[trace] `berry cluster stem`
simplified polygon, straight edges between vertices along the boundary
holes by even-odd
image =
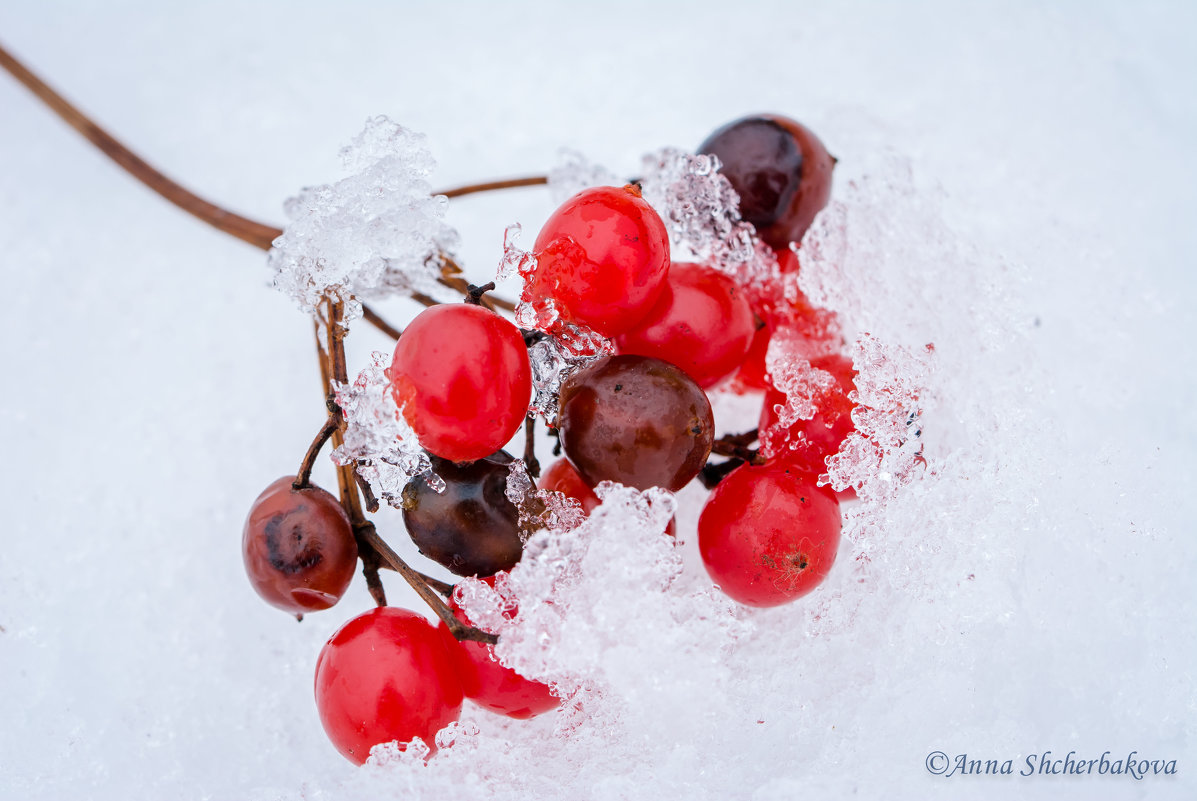
[[[341,502],[350,519],[357,542],[367,586],[379,606],[387,604],[377,570],[385,566],[397,572],[416,592],[448,627],[457,639],[492,643],[497,642],[497,637],[461,623],[422,574],[411,568],[379,535],[374,524],[364,516],[354,464],[338,465],[337,474]],[[332,382],[343,384],[349,382],[344,343],[345,329],[343,325],[344,303],[327,297],[323,305],[324,320],[317,323],[317,331],[325,336],[321,349],[321,374],[327,391],[332,391]],[[342,410],[334,402],[330,419],[336,424],[331,436],[335,446],[342,444],[346,424]]]

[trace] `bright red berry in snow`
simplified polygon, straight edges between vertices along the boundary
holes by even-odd
[[[838,500],[829,488],[816,486],[814,477],[781,464],[758,466],[745,465],[733,471],[714,490],[700,516],[698,528],[700,554],[710,576],[729,597],[747,606],[765,607],[784,604],[810,592],[825,578],[834,562],[840,539],[841,522]]]
[[[779,427],[776,406],[786,406],[787,394],[771,387],[766,391],[759,425],[762,449],[769,458],[817,475],[826,471],[826,458],[836,453],[844,439],[855,429],[850,415],[854,406],[847,396],[854,389],[855,370],[850,359],[838,353],[809,360],[813,368],[830,373],[835,382],[831,386],[811,399],[817,410],[813,418],[797,421],[788,428]]]
[[[642,490],[657,486],[677,492],[698,474],[708,458],[714,438],[714,421],[709,401],[701,389],[681,369],[660,360],[634,355],[605,357],[566,379],[560,393],[559,433],[563,451],[583,479],[593,486],[606,479]]]
[[[710,387],[729,375],[744,361],[755,332],[755,320],[748,301],[734,280],[714,269],[693,263],[679,262],[671,265],[664,290],[647,316],[635,328],[615,338],[618,353],[650,356],[674,364],[684,371],[702,388]]]
[[[557,707],[560,701],[545,684],[528,679],[500,663],[494,653],[493,645],[471,641],[459,641],[454,638],[445,624],[441,622],[438,629],[454,662],[465,696],[489,711],[519,719],[528,719]],[[450,606],[456,616],[469,625],[473,623],[454,599],[450,599]],[[502,612],[507,619],[514,619],[519,610],[514,606]],[[482,579],[493,587],[494,577]]]
[[[397,740],[403,748],[418,736],[435,752],[434,734],[459,717],[463,694],[451,657],[437,629],[412,611],[381,606],[352,619],[333,634],[320,653],[315,672],[315,697],[320,719],[328,736],[343,755],[359,765],[365,762],[372,746]]]
[[[285,476],[270,484],[254,502],[243,529],[242,554],[247,573],[254,590],[267,602],[294,615],[330,608],[338,601],[352,580],[357,563],[358,553],[349,519],[337,499],[325,490],[312,486],[297,490],[292,486],[296,476]]]
[[[768,388],[766,358],[770,342],[779,330],[786,339],[787,352],[800,358],[814,359],[837,351],[843,346],[837,317],[833,312],[816,307],[796,288],[790,287],[790,296],[787,300],[785,288],[777,285],[753,298],[754,309],[760,320],[747,354],[733,381],[732,388],[739,392],[760,391]]]
[[[741,217],[755,226],[762,240],[775,248],[786,248],[790,242],[799,242],[819,211],[826,206],[830,196],[832,172],[835,162],[818,138],[808,129],[792,119],[776,115],[760,115],[737,120],[716,131],[698,147],[698,153],[716,155],[722,164],[719,171],[726,176],[740,197]]]
[[[538,308],[551,299],[563,319],[592,329],[609,338],[632,328],[648,313],[663,288],[670,261],[668,235],[658,214],[642,199],[636,186],[619,187],[600,187],[584,190],[559,207],[542,227],[533,249],[538,262],[525,293]]]
[[[425,450],[450,461],[459,462],[475,460],[490,455],[504,446],[523,424],[531,397],[531,368],[523,338],[516,326],[484,307],[465,303],[437,306],[424,310],[407,326],[397,344],[389,374],[395,399]]]

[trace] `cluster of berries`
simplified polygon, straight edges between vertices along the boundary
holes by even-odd
[[[525,331],[478,301],[429,307],[410,322],[397,343],[389,374],[395,402],[428,455],[439,482],[412,480],[402,492],[403,521],[419,551],[459,576],[476,576],[493,583],[520,561],[526,536],[506,482],[514,459],[503,449],[528,418],[533,391],[529,345],[561,323],[609,341],[608,353],[572,373],[561,386],[554,426],[564,456],[539,477],[539,486],[575,499],[588,514],[600,503],[593,489],[605,480],[640,489],[680,490],[697,477],[714,488],[698,521],[698,542],[703,562],[721,591],[742,604],[765,607],[789,602],[811,591],[831,569],[840,539],[839,499],[817,479],[852,428],[853,365],[841,354],[833,316],[774,284],[743,285],[717,265],[671,261],[667,226],[634,185],[585,189],[557,208],[533,245],[534,266],[525,276],[523,301],[544,314],[546,332]],[[457,640],[443,622],[436,628],[416,613],[383,606],[354,618],[334,634],[322,651],[316,668],[316,700],[325,729],[341,753],[360,764],[375,744],[419,738],[431,746],[435,733],[458,717],[464,696],[497,713],[523,719],[554,708],[559,701],[546,686],[499,664],[489,643]],[[354,528],[338,500],[303,477],[283,477],[266,489],[252,508],[243,533],[245,565],[255,588],[266,601],[295,614],[331,607],[350,584],[359,554]],[[715,132],[698,150],[715,158],[740,199],[739,214],[776,253],[778,279],[799,269],[792,243],[798,242],[829,198],[833,160],[812,132],[786,117],[760,116],[736,121]],[[717,439],[707,390],[717,387],[765,394],[758,433]],[[792,353],[808,361],[810,413],[796,420],[784,386],[774,386],[764,356],[780,331]],[[713,452],[730,458],[721,464],[708,463]]]

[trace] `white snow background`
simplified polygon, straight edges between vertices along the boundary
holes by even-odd
[[[1195,576],[1197,264],[1197,14],[1192,3],[1076,3],[615,3],[588,4],[6,2],[0,9],[0,42],[154,164],[214,201],[272,223],[299,188],[339,177],[337,152],[378,113],[427,134],[438,164],[434,186],[547,171],[565,146],[627,174],[659,146],[695,147],[714,127],[751,111],[776,111],[807,122],[840,160],[834,193],[846,233],[838,262],[811,268],[811,288],[853,328],[906,347],[937,344],[925,417],[928,472],[853,524],[827,586],[795,605],[711,621],[647,585],[634,533],[597,540],[576,607],[580,639],[558,659],[592,668],[605,692],[578,718],[510,722],[467,707],[463,719],[477,727],[425,767],[402,761],[357,770],[328,744],[313,707],[312,675],[319,648],[335,628],[370,604],[360,577],[339,606],[298,623],[258,601],[244,577],[238,548],[244,513],[265,484],[295,468],[323,415],[309,320],[268,287],[264,254],[192,220],[127,177],[5,75],[0,75],[0,366],[4,526],[0,547],[0,798],[106,798],[1187,798],[1197,792]],[[543,188],[455,200],[449,210],[471,278],[485,281],[498,263],[506,224],[523,222],[527,246],[551,207]],[[1178,776],[933,776],[924,765],[930,752],[1015,762],[1044,753],[1177,760]],[[388,341],[360,322],[349,339],[352,372]],[[690,536],[678,593],[706,585]],[[382,513],[379,528],[405,554],[414,554],[395,512]],[[423,609],[394,575],[383,576],[393,604]],[[681,530],[692,531],[702,491],[682,494]],[[416,307],[399,300],[380,307],[401,323]],[[332,466],[322,459],[315,478],[331,487]]]

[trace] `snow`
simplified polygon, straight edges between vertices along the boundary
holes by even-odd
[[[845,509],[845,544],[826,586],[791,607],[748,612],[710,595],[691,534],[705,492],[690,486],[675,498],[681,550],[667,549],[641,493],[616,489],[601,512],[519,568],[531,587],[555,583],[572,614],[521,599],[521,612],[554,633],[550,645],[508,636],[499,655],[561,678],[576,694],[565,714],[518,722],[467,709],[453,743],[425,767],[403,755],[357,770],[327,745],[312,703],[312,671],[321,643],[370,600],[360,579],[335,609],[296,622],[259,602],[244,580],[237,545],[245,510],[266,483],[294,470],[325,416],[309,320],[274,291],[263,254],[193,221],[131,181],[5,77],[0,77],[0,263],[9,304],[3,317],[6,530],[0,560],[0,797],[422,798],[1191,797],[1196,785],[1194,462],[1197,228],[1194,9],[1181,3],[962,6],[952,3],[611,4],[568,12],[555,7],[281,3],[170,6],[130,0],[95,7],[53,2],[0,9],[4,44],[152,161],[214,200],[267,222],[282,222],[284,199],[341,175],[337,153],[378,114],[427,135],[434,188],[550,169],[563,146],[631,177],[645,152],[692,147],[716,127],[751,110],[786,112],[812,127],[838,158],[833,206],[818,221],[798,285],[813,301],[836,311],[861,360],[881,352],[870,388],[918,385],[924,467],[893,450],[892,483]],[[450,202],[443,221],[461,233],[457,254],[475,284],[495,274],[507,224],[521,222],[529,240],[552,208],[548,191],[532,188]],[[923,764],[930,752],[1016,760],[1051,749],[1054,756],[1177,759],[1178,776],[932,776]],[[350,376],[391,343],[360,322],[348,336]],[[402,537],[399,513],[384,507],[377,525],[400,553],[436,573]],[[742,430],[744,399],[716,397],[716,417],[725,430]],[[423,609],[392,574],[385,577],[391,603]],[[419,308],[396,298],[377,307],[399,324]],[[314,480],[333,486],[332,461],[321,459]]]

